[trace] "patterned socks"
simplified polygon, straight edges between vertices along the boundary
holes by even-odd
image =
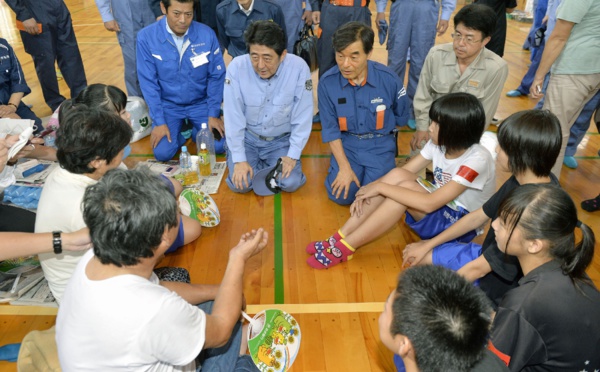
[[[348,244],[344,239],[336,241],[333,245],[325,247],[325,248],[315,253],[310,257],[307,260],[308,265],[316,269],[325,269],[345,261],[352,259],[355,249]]]
[[[306,253],[313,255],[317,253],[322,251],[327,248],[334,245],[337,242],[345,238],[339,229],[337,232],[326,240],[322,241],[317,241],[309,243],[306,248]]]

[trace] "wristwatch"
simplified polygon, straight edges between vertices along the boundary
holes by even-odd
[[[53,245],[54,253],[57,254],[61,254],[62,252],[62,243],[61,232],[63,231],[54,231],[52,232],[53,240]]]

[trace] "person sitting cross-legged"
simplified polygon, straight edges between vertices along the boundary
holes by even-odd
[[[249,258],[257,254],[267,245],[268,234],[261,228],[242,235],[239,242],[229,253],[229,259],[222,282],[218,286],[159,281],[153,270],[176,238],[179,228],[177,204],[167,186],[146,169],[128,171],[117,169],[109,172],[98,182],[87,189],[83,198],[83,218],[88,226],[94,247],[83,256],[70,281],[57,316],[56,339],[61,367],[67,371],[107,371],[112,370],[179,371],[194,370],[197,356],[203,371],[258,371],[249,355],[245,355],[246,345],[241,341],[246,339],[239,319],[243,304],[242,288],[244,268]]]

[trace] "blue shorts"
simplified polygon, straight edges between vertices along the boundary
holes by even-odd
[[[183,225],[182,218],[180,215],[179,224],[179,228],[177,236],[175,240],[169,248],[165,253],[171,253],[175,251],[179,248],[184,245],[184,230]]]
[[[459,219],[469,213],[468,211],[461,207],[459,207],[459,211],[456,211],[446,205],[433,212],[426,215],[424,218],[419,221],[415,221],[413,217],[406,211],[406,224],[414,230],[418,234],[421,239],[430,239],[436,236],[451,226]],[[468,243],[478,235],[475,229],[454,240],[458,242]]]
[[[174,186],[170,179],[166,176],[162,174],[159,175],[161,179],[173,194],[175,194],[175,191]]]
[[[432,264],[442,266],[450,269],[456,271],[463,267],[466,264],[478,258],[481,254],[481,245],[472,242],[468,243],[463,243],[454,241],[442,244],[434,248],[432,252]]]

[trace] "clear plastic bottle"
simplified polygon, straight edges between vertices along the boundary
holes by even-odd
[[[199,172],[202,177],[210,176],[211,172],[211,167],[209,153],[205,143],[201,143],[199,152],[198,153],[198,166]]]
[[[216,160],[215,149],[214,138],[213,134],[206,123],[202,123],[200,131],[198,131],[196,138],[196,144],[198,151],[198,156],[200,156],[199,151],[200,153],[201,144],[205,144],[209,155],[210,165],[210,170],[214,169],[215,164]]]
[[[199,181],[197,172],[193,170],[191,156],[188,151],[187,146],[182,146],[180,155],[179,160],[180,168],[184,178],[184,185],[187,186],[198,183]]]

